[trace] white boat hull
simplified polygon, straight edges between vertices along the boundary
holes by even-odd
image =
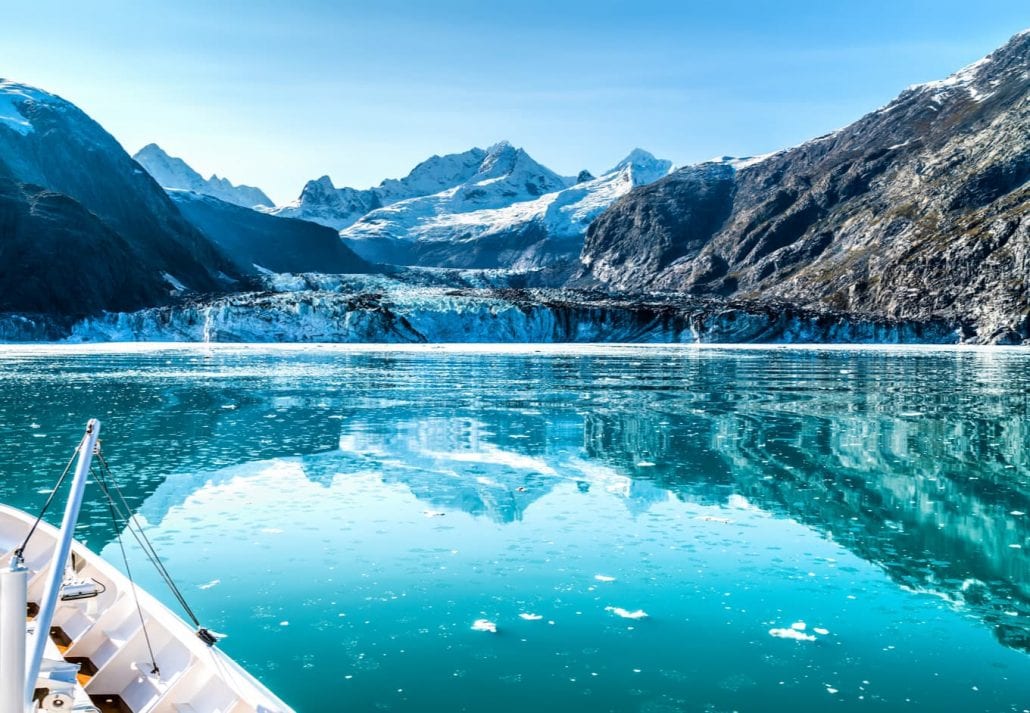
[[[186,623],[137,585],[136,594],[160,673],[151,673],[150,658],[131,583],[120,571],[76,541],[71,549],[77,578],[98,580],[106,590],[94,597],[59,602],[53,619],[48,657],[81,664],[74,706],[67,710],[129,711],[133,713],[294,713],[290,708],[218,648],[206,646]],[[58,529],[41,522],[24,553],[25,564],[29,569],[28,602],[39,602],[57,537]],[[7,567],[13,550],[20,545],[35,518],[23,512],[0,504],[0,567]]]

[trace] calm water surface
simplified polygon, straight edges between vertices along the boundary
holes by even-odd
[[[0,352],[0,502],[38,509],[90,416],[102,418],[106,458],[205,625],[230,634],[223,647],[300,711],[911,711],[1028,711],[1030,700],[1030,353],[1017,351],[606,348],[534,352],[234,348],[161,350],[4,347]],[[78,536],[117,562],[116,535],[98,491],[91,492]],[[142,583],[169,603],[156,577],[146,573]],[[471,629],[478,618],[496,623],[496,635]]]

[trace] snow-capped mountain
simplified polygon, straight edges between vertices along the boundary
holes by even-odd
[[[327,175],[306,184],[297,200],[289,204],[267,211],[281,217],[298,218],[321,224],[339,230],[345,228],[372,210],[401,200],[433,194],[464,183],[479,172],[488,152],[477,147],[465,152],[440,156],[435,155],[419,164],[405,178],[384,180],[379,186],[367,189],[336,188]]]
[[[272,207],[273,203],[259,188],[243,185],[234,185],[227,179],[213,175],[206,180],[183,160],[169,155],[156,144],[151,143],[141,149],[133,156],[163,188],[174,190],[186,190],[216,198],[229,203],[248,208],[259,206]]]
[[[490,149],[479,171],[462,184],[435,194],[401,201],[372,211],[341,232],[341,236],[357,253],[370,260],[424,266],[527,269],[577,257],[588,225],[618,198],[638,186],[656,181],[669,173],[673,164],[638,148],[611,169],[596,178],[584,170],[576,179],[564,179],[534,161],[523,151],[503,142]]]

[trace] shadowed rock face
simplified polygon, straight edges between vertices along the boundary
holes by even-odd
[[[133,309],[141,305],[161,303],[168,294],[153,277],[141,272],[128,242],[80,204],[68,196],[35,186],[28,186],[0,177],[0,311],[53,313],[63,315],[84,315],[101,308],[120,310]],[[36,336],[54,338],[51,333]]]
[[[909,88],[893,102],[840,131],[758,161],[714,163],[684,169],[627,195],[592,225],[582,255],[578,283],[600,283],[622,291],[662,290],[760,299],[781,298],[806,306],[819,304],[850,311],[910,318],[941,316],[967,321],[971,338],[986,342],[1030,341],[1030,97],[1030,32],[1024,32],[988,57],[945,80]]]
[[[258,267],[275,272],[296,272],[361,273],[373,271],[372,265],[356,255],[341,242],[336,231],[321,225],[297,219],[276,217],[225,202],[219,199],[190,192],[176,191],[170,194],[184,216],[214,244],[219,247],[242,274],[257,274]]]
[[[116,141],[78,108],[54,95],[0,80],[0,97],[15,109],[17,121],[0,121],[0,252],[4,257],[0,271],[0,311],[20,311],[81,316],[101,310],[135,308],[166,302],[177,287],[206,292],[219,289],[227,282],[218,273],[234,273],[224,256],[184,219],[161,188],[122,149]]]

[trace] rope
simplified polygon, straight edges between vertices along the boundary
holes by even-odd
[[[13,553],[18,560],[22,560],[24,551],[35,532],[44,515],[50,506],[71,469],[73,463],[81,445],[74,448],[74,450],[64,470],[48,497],[21,545]]]
[[[107,487],[103,474],[91,467],[91,471],[107,498],[112,517],[119,531],[115,534],[120,549],[127,577],[129,580],[145,640],[150,657],[152,669],[150,673],[160,676],[160,671],[157,663],[141,606],[139,601],[137,588],[134,580],[121,536],[119,520],[115,503]]]
[[[170,590],[175,600],[198,629],[202,639],[207,643],[203,636],[204,630],[193,609],[186,601],[181,592],[158,555],[157,551],[150,542],[125,497],[103,455],[98,452],[96,456],[103,469],[109,477],[111,485],[125,509],[126,528],[135,539],[144,553]],[[100,480],[101,486],[107,491],[107,480]]]

